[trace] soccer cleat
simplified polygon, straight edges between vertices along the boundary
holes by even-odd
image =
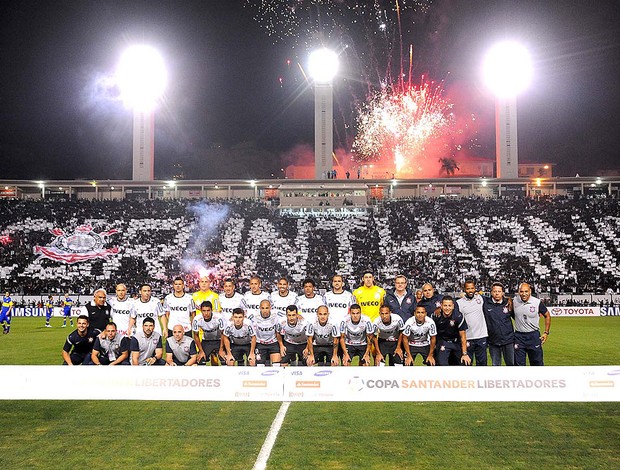
[[[50,328],[53,327],[49,324],[46,324],[45,326],[46,328]]]
[[[62,328],[66,328],[66,324],[64,324],[63,323]]]

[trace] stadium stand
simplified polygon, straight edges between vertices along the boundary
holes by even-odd
[[[59,294],[66,291],[87,295],[100,285],[110,290],[116,282],[124,282],[133,289],[142,282],[150,281],[157,293],[168,292],[172,278],[180,272],[194,273],[199,265],[208,268],[218,281],[230,275],[244,283],[254,273],[261,275],[270,289],[279,276],[288,275],[298,291],[300,281],[308,275],[320,281],[320,287],[327,288],[330,277],[337,272],[356,281],[364,269],[374,268],[379,282],[389,285],[398,272],[407,276],[418,286],[429,279],[443,291],[459,291],[464,277],[473,276],[481,288],[488,288],[493,281],[505,282],[513,291],[520,280],[532,280],[538,292],[553,294],[617,293],[620,285],[620,202],[616,198],[488,198],[417,198],[388,200],[362,213],[310,215],[281,213],[253,199],[207,200],[40,201],[0,200],[0,285],[18,295]],[[64,233],[65,243],[82,226],[92,227],[93,240],[99,240],[105,249],[119,248],[118,253],[71,264],[39,256],[34,247],[59,246],[58,228]],[[94,249],[83,239],[76,249],[82,254]],[[195,276],[189,276],[189,289],[194,288]],[[117,233],[96,237],[113,229]]]

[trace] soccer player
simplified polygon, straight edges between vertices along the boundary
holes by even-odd
[[[236,361],[238,365],[246,365],[246,361],[251,367],[256,365],[255,349],[256,347],[256,336],[250,321],[245,316],[245,312],[240,308],[233,309],[232,322],[226,326],[223,332],[222,339],[226,363],[229,366],[233,366]]]
[[[261,289],[262,283],[261,279],[257,276],[251,277],[249,282],[250,290],[245,293],[243,297],[246,305],[246,316],[250,321],[255,316],[260,314],[260,304],[262,300],[269,300],[269,294]]]
[[[110,321],[110,307],[106,301],[106,291],[102,288],[95,290],[93,296],[93,300],[87,303],[82,309],[83,313],[88,316],[90,327],[103,332]]]
[[[253,328],[256,335],[256,362],[260,365],[264,365],[268,362],[274,366],[280,366],[281,357],[282,339],[278,335],[280,328],[280,320],[277,314],[273,313],[271,309],[271,304],[269,300],[263,300],[260,304],[260,315],[256,316],[252,319]]]
[[[129,328],[130,314],[134,300],[127,295],[127,288],[125,284],[121,283],[116,285],[115,290],[116,296],[108,300],[111,308],[110,311],[111,320],[117,325],[117,333],[127,336],[130,336]]]
[[[491,285],[491,297],[483,297],[484,301],[484,313],[488,329],[488,346],[493,366],[501,366],[502,362],[502,355],[506,366],[514,366],[514,335],[512,301],[504,297],[504,286],[500,283],[496,282]]]
[[[70,365],[91,364],[91,355],[95,340],[101,331],[89,328],[89,321],[87,315],[80,315],[77,319],[77,329],[70,333],[67,338],[63,347],[62,353],[63,361],[63,365]]]
[[[381,305],[379,317],[373,323],[374,334],[373,339],[375,343],[375,365],[385,364],[386,360],[389,359],[389,366],[395,365],[402,366],[403,362],[403,350],[401,346],[401,333],[404,328],[404,323],[401,317],[393,313],[389,305]]]
[[[181,325],[184,330],[184,334],[191,339],[192,335],[192,323],[196,310],[196,306],[194,303],[193,296],[185,292],[185,281],[180,277],[176,277],[173,281],[173,292],[164,298],[163,310],[165,313],[168,325]],[[168,338],[174,332],[168,329]]]
[[[361,286],[353,291],[353,295],[357,304],[361,307],[361,313],[366,316],[372,321],[379,317],[379,309],[383,302],[385,295],[385,290],[382,288],[374,284],[374,276],[373,272],[368,270],[363,273]]]
[[[476,292],[475,282],[471,279],[467,279],[464,284],[465,296],[457,300],[457,304],[468,326],[466,332],[468,355],[477,366],[486,366],[488,361],[487,358],[487,347],[488,335],[487,324],[485,318],[483,305],[484,301],[481,295]]]
[[[343,351],[343,366],[350,366],[353,358],[357,356],[360,358],[359,365],[366,366],[370,365],[370,357],[371,353],[370,346],[372,344],[374,335],[374,328],[371,320],[367,317],[362,315],[361,306],[357,304],[353,304],[350,309],[350,315],[340,324],[340,344]]]
[[[277,286],[277,290],[272,292],[270,295],[270,299],[273,311],[281,321],[286,317],[286,308],[290,305],[295,304],[297,300],[297,294],[289,290],[289,282],[287,278],[281,277],[278,281]]]
[[[183,325],[178,324],[173,326],[172,332],[172,336],[169,336],[166,341],[166,366],[194,366],[198,364],[196,362],[197,354],[196,344],[193,339],[187,336]]]
[[[123,335],[118,333],[116,324],[111,322],[106,325],[103,336],[98,336],[95,340],[91,356],[92,363],[96,365],[129,365],[129,338]]]
[[[197,361],[200,364],[210,361],[212,366],[219,366],[219,360],[212,360],[217,357],[224,361],[224,352],[221,340],[222,333],[225,323],[220,313],[213,312],[211,301],[204,301],[200,306],[201,315],[197,315],[192,322],[192,329],[194,340],[198,348]],[[199,332],[202,332],[202,339],[200,339]]]
[[[196,314],[200,314],[200,311],[197,310],[201,304],[205,301],[210,301],[213,307],[213,312],[220,312],[221,310],[220,304],[219,295],[211,289],[211,279],[208,275],[204,275],[199,278],[199,290],[195,292],[192,296],[196,309],[192,314],[192,320]]]
[[[417,303],[414,292],[407,286],[408,280],[404,275],[397,275],[394,280],[394,289],[388,289],[385,295],[384,304],[389,306],[392,312],[400,316],[403,322],[404,323],[412,317]]]
[[[46,320],[45,327],[50,328],[52,327],[50,323],[50,320],[53,314],[54,303],[53,302],[53,296],[49,295],[47,300],[45,304],[46,314]]]
[[[433,314],[432,318],[435,322],[437,331],[437,350],[436,365],[443,366],[458,364],[471,365],[471,360],[468,354],[467,347],[466,331],[468,326],[462,314],[455,309],[455,303],[453,297],[445,295],[442,299],[439,312]]]
[[[138,365],[144,365],[148,366],[155,365],[164,365],[166,361],[162,360],[163,353],[162,338],[161,334],[155,331],[155,322],[154,317],[144,317],[141,323],[141,330],[137,331],[131,339],[130,347],[131,353],[131,364],[135,366]]]
[[[344,288],[345,283],[342,275],[337,274],[332,277],[332,290],[327,292],[324,297],[329,311],[329,321],[338,327],[349,313],[350,306],[354,304],[355,300],[352,293]]]
[[[544,366],[543,350],[542,346],[546,341],[550,332],[551,317],[549,311],[540,299],[536,298],[531,295],[531,286],[527,283],[520,283],[518,295],[513,299],[513,303],[515,323],[515,365],[520,366],[526,366],[526,356],[529,357],[529,362],[531,366]],[[540,334],[539,323],[539,316],[544,316],[545,329],[542,335]]]
[[[414,317],[410,318],[404,325],[404,329],[402,334],[403,338],[402,344],[406,354],[405,363],[406,366],[413,366],[417,355],[420,354],[425,364],[435,366],[434,354],[436,345],[436,338],[437,332],[435,323],[433,319],[427,315],[426,309],[422,305],[418,305],[414,313]]]
[[[63,312],[63,318],[64,316],[62,328],[65,328],[67,325],[67,320],[68,318],[70,322],[70,326],[73,327],[73,320],[71,316],[71,311],[73,303],[73,300],[70,298],[68,293],[66,293],[62,302]]]
[[[227,324],[232,318],[233,309],[240,308],[245,311],[247,308],[243,295],[235,291],[235,283],[232,278],[227,278],[223,284],[223,295],[219,295],[222,317]]]
[[[159,318],[159,321],[155,323],[154,331],[166,338],[168,334],[167,323],[167,318],[160,302],[158,298],[152,297],[152,289],[150,285],[146,283],[141,285],[139,292],[139,298],[133,302],[130,313],[130,317],[128,331],[132,332],[135,326],[136,332],[141,331],[142,323],[145,318],[150,318],[154,319]]]
[[[309,332],[311,333],[307,363],[308,367],[316,364],[320,366],[339,366],[338,352],[340,335],[339,332],[339,326],[333,323],[330,318],[330,313],[327,306],[323,305],[317,309],[317,320],[314,324],[310,325]]]
[[[314,279],[307,278],[302,281],[303,294],[298,297],[295,304],[298,308],[298,313],[310,324],[315,323],[317,316],[317,311],[318,307],[325,304],[325,299],[319,294],[315,293],[316,285]]]
[[[281,337],[281,353],[282,357],[281,362],[282,366],[287,366],[295,361],[295,365],[305,366],[307,357],[312,347],[311,335],[308,321],[299,315],[298,309],[296,305],[290,305],[287,309],[287,313],[286,320],[281,323],[279,334]]]
[[[7,334],[10,332],[12,312],[14,303],[10,296],[10,292],[6,291],[4,296],[2,300],[2,305],[0,309],[0,323],[3,327],[3,334]]]

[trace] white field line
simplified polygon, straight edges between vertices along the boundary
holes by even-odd
[[[253,470],[265,470],[272,449],[275,443],[277,436],[282,425],[289,406],[291,402],[282,402],[282,404],[274,419],[254,465]]]

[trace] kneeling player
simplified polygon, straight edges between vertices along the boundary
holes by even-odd
[[[374,328],[371,320],[367,317],[361,315],[361,307],[357,304],[353,304],[350,308],[350,315],[341,323],[340,330],[340,344],[343,351],[343,365],[350,366],[353,359],[356,356],[360,358],[359,363],[363,366],[368,366],[370,363],[370,346],[373,342],[374,334]]]
[[[311,339],[309,346],[310,349],[307,360],[307,365],[311,367],[314,363],[320,366],[335,366],[339,365],[338,353],[339,339],[339,331],[337,326],[332,324],[329,320],[329,312],[327,306],[323,305],[317,308],[317,321],[310,325],[309,331]]]
[[[130,343],[128,338],[117,332],[117,326],[113,321],[106,325],[103,336],[98,336],[95,341],[91,357],[93,365],[129,365],[129,351]]]
[[[432,318],[427,316],[426,310],[424,306],[417,306],[413,317],[409,318],[405,323],[402,335],[402,343],[406,354],[405,365],[410,366],[414,365],[417,355],[420,354],[425,364],[435,366],[434,354],[436,343],[436,328],[435,323]]]
[[[268,363],[274,366],[279,366],[281,360],[282,338],[277,334],[280,329],[279,319],[277,314],[271,312],[271,302],[268,300],[262,300],[259,305],[260,314],[253,317],[252,322],[256,336],[256,359],[257,365],[265,365]]]
[[[225,327],[223,333],[222,340],[225,356],[226,364],[232,367],[236,363],[239,365],[245,365],[256,366],[255,358],[256,336],[250,321],[245,318],[245,314],[242,308],[234,308],[232,316],[232,323]]]
[[[89,328],[89,320],[87,315],[80,315],[77,320],[77,329],[70,333],[67,338],[63,347],[62,355],[64,360],[63,365],[69,365],[90,364],[92,351],[95,340],[101,331]]]
[[[200,306],[201,315],[196,315],[192,322],[192,330],[195,343],[198,349],[197,360],[197,364],[205,364],[210,361],[212,366],[218,366],[220,362],[224,362],[224,350],[222,345],[221,336],[224,326],[224,321],[221,314],[213,312],[212,302],[208,301],[203,301]],[[200,331],[202,331],[202,342],[200,339]],[[220,361],[214,360],[219,357]]]
[[[172,336],[166,339],[166,366],[192,366],[197,365],[196,359],[197,353],[196,344],[194,340],[185,335],[184,327],[181,324],[173,325]]]
[[[298,314],[297,306],[291,305],[286,308],[286,320],[280,324],[281,350],[282,358],[281,362],[284,367],[290,364],[305,366],[307,357],[312,346],[311,341],[312,339],[309,333],[309,323]]]
[[[403,351],[401,345],[401,332],[404,328],[404,324],[401,317],[391,312],[391,308],[387,305],[380,306],[380,314],[373,324],[375,334],[373,339],[376,347],[375,365],[385,365],[386,359],[389,359],[389,366],[397,365],[402,367],[403,361]]]

